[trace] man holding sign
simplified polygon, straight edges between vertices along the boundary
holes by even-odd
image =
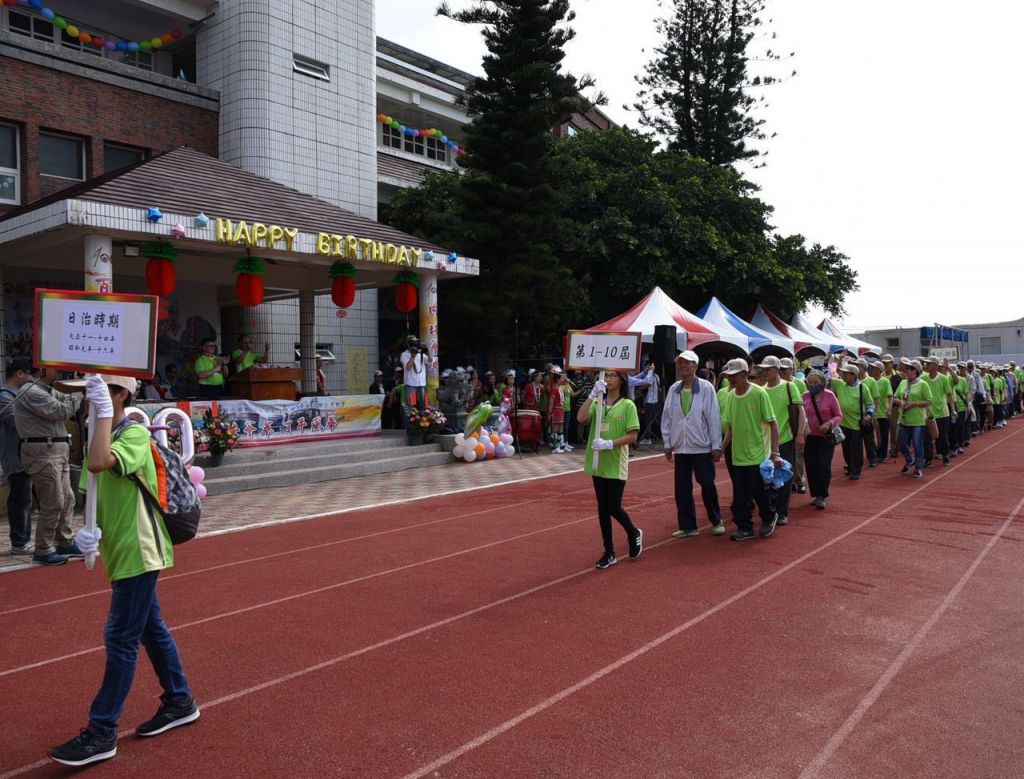
[[[88,725],[79,735],[51,751],[52,759],[64,765],[81,766],[115,757],[117,749],[117,725],[134,677],[140,643],[144,646],[163,689],[160,706],[153,718],[135,728],[138,736],[153,736],[197,720],[200,715],[183,670],[174,638],[164,623],[156,590],[158,573],[174,565],[171,541],[162,518],[149,507],[132,475],[136,475],[153,495],[157,494],[156,468],[148,429],[125,418],[125,407],[130,405],[138,384],[135,378],[111,375],[91,375],[84,384],[95,422],[88,458],[88,471],[95,476],[96,528],[85,527],[78,532],[78,545],[88,556],[99,552],[113,589],[104,635],[106,666],[102,684],[90,708]]]

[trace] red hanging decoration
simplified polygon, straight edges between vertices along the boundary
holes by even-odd
[[[151,295],[166,297],[173,293],[176,285],[176,275],[174,263],[177,257],[176,251],[171,244],[164,242],[146,244],[143,248],[142,255],[148,259],[145,272],[147,290]]]
[[[239,274],[236,279],[236,291],[238,299],[241,305],[247,307],[253,307],[259,305],[264,299],[264,285],[262,276],[267,271],[263,261],[258,258],[247,256],[236,261],[233,270]]]
[[[339,261],[332,264],[327,275],[332,279],[331,296],[333,303],[340,308],[347,308],[353,304],[355,296],[355,287],[354,278],[356,274],[356,270],[353,264]]]
[[[399,312],[408,314],[416,308],[417,304],[417,291],[419,283],[419,277],[414,273],[410,271],[403,271],[396,274],[394,281],[397,283],[395,294],[395,303],[396,307]]]

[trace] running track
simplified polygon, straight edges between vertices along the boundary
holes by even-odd
[[[144,656],[125,714],[117,759],[89,770],[91,776],[314,776],[416,777],[423,776],[1007,777],[1024,775],[1022,640],[1024,636],[1021,514],[1024,499],[1024,423],[976,439],[968,455],[918,481],[899,476],[894,464],[867,471],[861,482],[835,481],[828,512],[816,512],[795,494],[790,524],[770,539],[736,544],[723,537],[675,540],[671,471],[661,458],[633,463],[626,504],[647,536],[643,558],[599,573],[591,568],[601,548],[590,485],[582,473],[199,540],[179,549],[178,567],[161,578],[161,600],[204,714],[197,724],[143,742],[129,732],[155,709],[158,688]],[[81,728],[103,669],[102,628],[108,596],[102,572],[71,566],[0,575],[0,776],[60,774],[44,752]],[[724,506],[730,502],[724,467],[718,477]]]

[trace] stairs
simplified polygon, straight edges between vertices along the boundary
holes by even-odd
[[[379,437],[292,444],[270,447],[238,448],[226,455],[222,466],[211,468],[207,457],[197,457],[196,464],[207,470],[204,482],[209,495],[216,496],[260,488],[289,486],[393,472],[413,468],[444,464],[452,461],[451,454],[442,451],[438,443],[409,447],[404,431],[387,431]]]

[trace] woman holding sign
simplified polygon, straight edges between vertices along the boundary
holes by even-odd
[[[613,541],[611,520],[613,516],[627,533],[630,560],[638,558],[642,552],[643,532],[634,526],[628,514],[621,505],[628,473],[629,448],[636,440],[640,427],[637,409],[633,402],[623,395],[628,381],[624,373],[608,372],[605,380],[598,380],[577,415],[577,421],[590,426],[585,457],[585,473],[592,475],[598,506],[598,513],[605,553],[594,566],[599,569],[605,569],[617,563]],[[599,431],[594,423],[603,395],[604,405]],[[598,460],[595,467],[594,452],[598,453]]]

